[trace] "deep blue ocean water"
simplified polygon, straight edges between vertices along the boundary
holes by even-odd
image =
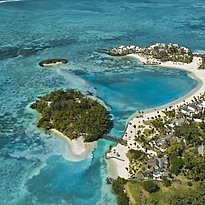
[[[123,44],[127,45],[134,44],[142,46],[157,42],[178,43],[197,51],[204,50],[205,18],[205,4],[203,0],[180,0],[176,1],[168,0],[164,1],[158,0],[72,0],[39,0],[7,1],[0,0],[0,152],[0,205],[61,205],[65,204],[82,205],[116,205],[116,200],[110,186],[105,184],[105,179],[108,175],[106,164],[103,159],[104,154],[110,143],[104,140],[100,140],[92,155],[80,162],[73,162],[70,157],[68,147],[57,137],[45,133],[35,127],[38,117],[37,113],[29,109],[29,105],[38,97],[60,88],[77,88],[84,92],[88,90],[105,102],[114,117],[114,127],[110,134],[116,137],[121,137],[128,117],[136,111],[159,106],[183,96],[198,85],[186,72],[172,69],[144,67],[132,59],[118,59],[107,56],[103,51],[111,47]],[[38,66],[38,62],[44,59],[57,57],[69,59],[70,63],[57,69],[43,69]]]

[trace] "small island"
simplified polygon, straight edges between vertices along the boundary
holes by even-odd
[[[68,62],[68,60],[66,59],[46,59],[48,60],[44,60],[39,63],[40,66],[43,67],[47,67],[63,64],[67,64]]]
[[[71,140],[76,139],[83,137],[84,142],[92,142],[97,140],[103,136],[104,134],[108,133],[112,126],[111,117],[106,108],[97,101],[87,96],[85,96],[79,91],[71,89],[65,90],[67,91],[62,90],[54,91],[39,99],[34,103],[31,106],[32,109],[36,109],[42,116],[38,122],[37,127],[47,130],[53,129],[57,130],[61,133],[66,136]]]

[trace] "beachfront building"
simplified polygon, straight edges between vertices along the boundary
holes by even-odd
[[[171,44],[157,43],[144,48],[140,48],[142,47],[131,45],[133,46],[121,46],[109,50],[108,53],[109,54],[113,56],[122,56],[130,54],[137,54],[141,55],[147,59],[147,60],[146,64],[150,64],[155,65],[161,64],[161,62],[165,62],[168,61],[186,63],[191,63],[193,59],[193,54],[191,50],[187,48],[180,46],[177,44]]]
[[[169,158],[170,154],[170,146],[173,144],[179,144],[183,145],[187,143],[184,137],[180,133],[175,131],[182,126],[191,126],[192,122],[198,123],[202,123],[205,121],[200,118],[201,115],[203,118],[203,111],[202,107],[198,106],[205,102],[205,98],[204,94],[202,94],[196,98],[189,103],[185,102],[176,108],[170,106],[170,107],[164,110],[159,111],[155,110],[152,115],[145,115],[145,116],[140,113],[140,116],[134,120],[131,120],[123,138],[123,139],[128,141],[126,146],[120,145],[122,147],[119,149],[112,148],[111,152],[116,151],[107,155],[111,158],[115,158],[114,159],[116,163],[117,161],[118,167],[123,167],[123,159],[127,163],[123,170],[127,171],[128,175],[123,175],[119,172],[120,177],[126,176],[127,178],[134,179],[142,180],[149,179],[159,181],[161,181],[165,178],[172,181],[175,177],[172,172],[169,171],[173,165]],[[198,150],[199,155],[203,155],[204,151],[203,143],[199,143]],[[129,150],[133,154],[136,150],[138,154],[131,156],[137,156],[137,158],[130,158],[131,154],[128,154]],[[192,126],[194,129],[198,129],[196,124]],[[117,157],[117,153],[118,151],[121,157]],[[121,153],[122,150],[127,153]]]

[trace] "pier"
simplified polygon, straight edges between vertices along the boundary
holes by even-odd
[[[123,145],[126,145],[126,142],[122,139],[117,139],[117,138],[106,135],[102,135],[104,136],[101,138],[112,141],[116,143],[119,143]]]

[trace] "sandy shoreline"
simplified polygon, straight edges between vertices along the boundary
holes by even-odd
[[[195,57],[193,58],[193,62],[189,64],[174,64],[174,63],[169,61],[167,62],[162,63],[158,65],[151,65],[153,66],[169,68],[177,69],[186,71],[191,74],[191,77],[196,80],[198,81],[198,85],[186,95],[178,99],[161,106],[150,109],[145,110],[145,114],[147,114],[155,111],[156,110],[162,110],[166,108],[171,106],[174,107],[184,104],[184,102],[189,103],[190,103],[194,96],[199,96],[200,94],[205,92],[205,72],[204,70],[200,70],[196,69],[198,68],[199,59],[201,58]],[[127,56],[129,56],[133,57],[140,61],[142,63],[146,63],[146,58],[140,56],[136,54],[131,54]],[[132,119],[138,115],[138,112],[137,112],[130,116],[130,117],[128,120],[128,121]]]
[[[57,136],[64,140],[68,146],[70,153],[71,157],[70,155],[72,161],[79,161],[83,160],[92,153],[92,152],[96,146],[96,142],[85,143],[83,140],[83,137],[79,137],[78,139],[72,140],[67,137],[67,136],[55,129],[53,129],[49,130]]]
[[[108,165],[108,169],[113,171],[111,174],[113,178],[117,178],[117,175],[126,179],[130,177],[127,168],[129,165],[129,161],[126,155],[127,151],[129,150],[128,147],[133,148],[134,146],[136,130],[133,126],[134,125],[137,127],[142,124],[143,121],[149,119],[158,115],[164,116],[163,110],[170,107],[175,108],[179,107],[185,103],[191,103],[194,97],[200,96],[201,94],[205,92],[205,70],[198,70],[198,64],[200,61],[200,57],[194,57],[192,62],[190,64],[170,62],[165,62],[158,65],[151,65],[154,66],[184,70],[190,73],[193,78],[198,81],[198,86],[186,95],[181,98],[161,106],[155,108],[149,109],[144,111],[143,116],[139,117],[139,113],[137,112],[130,116],[128,120],[127,126],[122,139],[127,140],[128,144],[126,147],[122,145],[117,144],[113,149],[120,154],[120,160],[117,159],[113,158],[106,160]],[[143,64],[147,65],[147,59],[142,56],[135,54],[131,54],[127,56],[135,58]],[[142,151],[144,149],[138,144],[137,144]]]

